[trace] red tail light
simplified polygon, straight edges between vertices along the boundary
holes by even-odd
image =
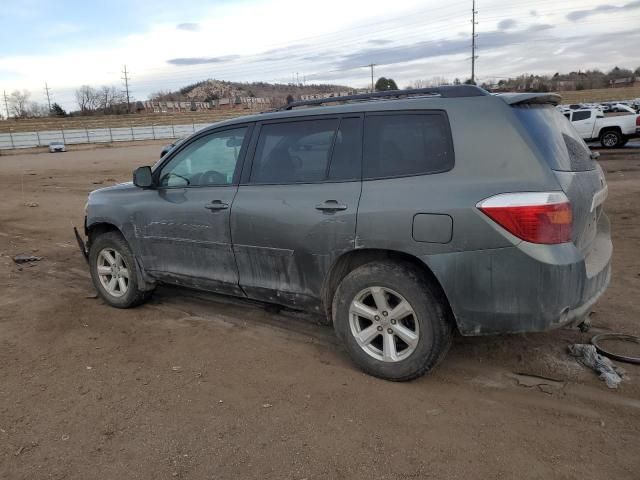
[[[637,127],[640,127],[640,115],[638,115],[637,114],[635,123]]]
[[[572,214],[570,202],[563,192],[522,192],[496,195],[480,202],[477,206],[482,212],[510,233],[527,242],[542,244],[557,244],[571,241],[572,225]]]

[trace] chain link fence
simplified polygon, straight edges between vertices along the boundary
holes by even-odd
[[[92,144],[180,138],[191,134],[213,123],[192,123],[194,124],[120,127],[114,128],[90,128],[55,130],[28,132],[20,132],[0,133],[0,150],[21,149],[39,147],[48,147],[51,142],[62,142],[66,145],[83,144]]]

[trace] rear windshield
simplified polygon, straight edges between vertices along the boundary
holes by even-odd
[[[536,147],[539,149],[551,168],[560,171],[586,171],[595,169],[595,163],[592,159],[590,150],[584,141],[575,130],[572,124],[554,107],[550,105],[523,104],[514,106],[514,111],[524,126]]]

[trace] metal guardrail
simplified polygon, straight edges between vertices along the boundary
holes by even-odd
[[[214,123],[192,123],[194,124],[178,125],[137,126],[110,128],[93,128],[54,130],[31,132],[20,132],[0,133],[0,150],[5,150],[41,147],[48,147],[50,142],[61,141],[66,145],[83,144],[92,144],[163,139],[173,139],[187,136]]]

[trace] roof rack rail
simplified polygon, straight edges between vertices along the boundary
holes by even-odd
[[[356,101],[363,101],[388,98],[399,98],[415,96],[438,96],[446,98],[473,97],[491,95],[487,91],[474,85],[450,85],[438,87],[413,89],[383,91],[371,93],[342,96],[292,102],[275,110],[277,111],[291,110],[294,108],[304,106],[316,106],[330,103]]]

